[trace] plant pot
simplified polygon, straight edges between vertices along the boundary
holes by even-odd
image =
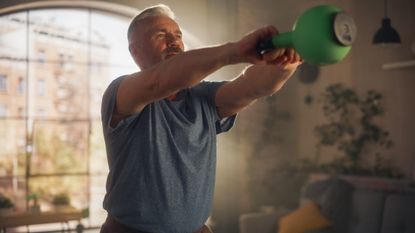
[[[73,208],[71,205],[54,205],[53,207],[54,211],[59,212],[66,212],[74,209]]]
[[[40,205],[32,205],[34,206],[30,206],[30,212],[35,213],[40,213],[41,211]]]
[[[0,216],[5,215],[7,215],[14,212],[14,208],[0,208]]]

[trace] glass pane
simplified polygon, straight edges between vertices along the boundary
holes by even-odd
[[[30,107],[29,114],[31,117],[47,119],[77,119],[81,118],[84,119],[88,117],[88,81],[87,62],[88,10],[63,9],[30,10],[30,55],[31,59],[30,68],[29,93]]]
[[[91,54],[92,62],[96,64],[104,64],[105,66],[110,65],[122,67],[127,67],[135,69],[136,65],[130,55],[128,48],[127,32],[130,20],[131,19],[106,12],[92,11],[91,16]]]
[[[89,121],[74,121],[68,122],[62,121],[39,121],[41,120],[33,122],[33,154],[31,158],[31,174],[71,173],[78,172],[86,172],[87,170],[88,159]]]
[[[90,76],[90,107],[89,111],[90,117],[94,120],[101,120],[101,103],[103,94],[106,88],[109,84],[111,80],[110,74],[111,66],[97,63],[95,64],[91,64],[90,71],[91,71]]]
[[[101,121],[97,120],[96,120],[91,123],[90,147],[90,170],[91,174],[106,174],[108,173],[108,169],[106,153],[105,145],[102,130],[102,126]]]
[[[16,211],[24,211],[26,207],[26,202],[25,191],[26,183],[24,179],[23,178],[11,177],[0,177],[0,193],[9,198],[12,202]]]
[[[2,145],[0,148],[0,176],[8,176],[25,175],[25,159],[26,131],[26,122],[25,118],[27,105],[26,104],[25,86],[26,80],[26,65],[21,61],[2,59],[0,62],[0,145]]]
[[[26,140],[25,135],[25,121],[17,119],[9,118],[0,118],[0,145],[2,145],[0,148],[0,177],[5,176],[21,176],[25,175],[26,156],[25,149],[25,144]]]
[[[120,16],[109,13],[97,11],[91,11],[91,56],[90,79],[90,92],[91,100],[90,116],[94,119],[100,119],[100,109],[102,96],[106,88],[112,80],[122,75],[139,71],[128,51],[127,31],[130,19],[125,17]]]
[[[43,119],[60,120],[65,119],[69,120],[78,119],[86,119],[88,116],[88,86],[87,67],[83,65],[73,65],[71,69],[67,69],[47,63],[45,64],[35,63],[30,63],[29,96],[29,104],[30,108],[29,113],[30,118]]]
[[[20,12],[22,13],[17,13],[0,16],[0,60],[16,61],[23,62],[27,58],[26,54],[27,22],[27,16],[26,12]]]
[[[29,33],[30,43],[30,56],[31,60],[42,64],[45,63],[49,63],[49,66],[70,69],[73,63],[87,64],[88,12],[87,10],[73,9],[43,9],[41,10],[32,10],[29,15],[30,23],[30,29]]]
[[[94,120],[101,120],[101,103],[104,92],[112,80],[122,75],[128,74],[133,72],[137,72],[138,68],[119,67],[110,65],[111,66],[103,66],[96,64],[92,64],[91,68],[90,83],[90,117]]]
[[[35,194],[38,198],[38,204],[40,205],[41,211],[54,211],[54,207],[53,202],[56,195],[64,194],[68,196],[70,205],[80,210],[88,207],[88,180],[87,176],[41,176],[37,177],[31,177],[29,183],[29,194]]]
[[[105,220],[107,213],[102,207],[103,199],[104,201],[106,182],[106,176],[104,175],[102,176],[91,176],[90,187],[90,203],[89,207],[90,213],[90,217],[89,221],[92,226],[98,226],[102,225]]]
[[[100,113],[102,96],[106,88],[112,80],[119,76],[138,71],[138,69],[131,57],[128,50],[128,43],[126,35],[128,26],[130,19],[128,18],[109,13],[97,11],[92,11],[91,16],[91,56],[90,79],[90,117],[93,119],[91,131],[91,155],[90,172],[93,174],[106,174],[108,170],[105,147],[102,131],[101,118]],[[102,203],[98,205],[102,210]]]

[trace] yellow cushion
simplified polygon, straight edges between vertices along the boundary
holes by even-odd
[[[318,207],[314,202],[311,201],[306,204],[298,209],[285,216],[280,219],[279,224],[279,229],[278,233],[304,233],[308,231],[320,229],[327,227],[331,225],[331,223],[328,219],[321,215],[320,211]]]

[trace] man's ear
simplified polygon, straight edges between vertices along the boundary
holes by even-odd
[[[131,56],[135,58],[137,55],[137,49],[135,45],[134,44],[130,44],[129,47],[129,51]]]
[[[139,61],[141,57],[141,53],[139,48],[137,48],[137,46],[133,44],[130,44],[129,46],[129,50],[130,54],[134,60],[137,65],[138,65],[138,61]]]

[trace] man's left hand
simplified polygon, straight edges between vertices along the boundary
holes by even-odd
[[[283,69],[289,70],[294,69],[299,65],[303,63],[303,60],[297,52],[292,48],[278,48],[268,52],[263,55],[263,61],[265,64],[278,66]]]

